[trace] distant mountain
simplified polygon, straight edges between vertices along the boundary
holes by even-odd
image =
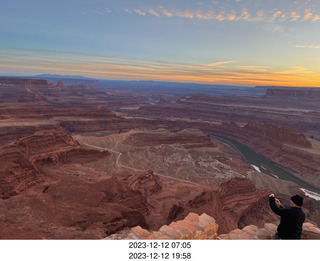
[[[54,79],[70,79],[87,80],[95,80],[97,79],[82,76],[76,75],[66,75],[50,74],[40,74],[42,75],[30,76],[26,78],[34,78],[49,79],[53,78]]]
[[[33,79],[40,79],[49,80],[51,83],[56,84],[60,81],[62,81],[64,85],[70,86],[71,85],[82,85],[102,91],[120,91],[144,95],[147,94],[166,94],[183,95],[201,93],[217,96],[252,96],[257,97],[265,95],[267,89],[265,88],[231,85],[208,84],[194,83],[172,82],[145,80],[114,80],[98,79],[76,75],[43,74],[39,75],[31,76],[25,76],[22,78]]]

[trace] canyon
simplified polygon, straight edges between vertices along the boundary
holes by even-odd
[[[285,169],[317,190],[320,186],[320,112],[318,90],[309,89],[299,97],[302,90],[266,88],[266,95],[238,96],[231,95],[221,96],[203,94],[142,90],[138,92],[114,89],[100,83],[103,87],[85,86],[80,80],[73,85],[67,87],[61,80],[29,79],[4,77],[0,81],[0,239],[96,239],[108,237],[138,226],[147,231],[157,231],[163,227],[188,217],[189,213],[211,216],[219,224],[213,234],[222,235],[252,225],[263,229],[266,223],[276,223],[280,221],[268,207],[268,194],[275,193],[284,204],[289,204],[290,195],[299,194],[305,198],[304,208],[308,222],[320,225],[320,202],[307,195],[293,182],[275,178],[256,171],[233,145],[211,135],[215,134],[241,142]]]

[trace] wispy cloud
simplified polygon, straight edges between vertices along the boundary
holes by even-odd
[[[295,45],[294,47],[298,48],[302,48],[315,49],[320,49],[320,45]]]
[[[180,17],[182,17],[192,19],[195,17],[195,14],[192,12],[188,10],[176,10],[175,12],[175,16]]]
[[[103,16],[104,14],[105,13],[95,10],[94,11],[93,9],[89,11],[91,12],[98,15]]]
[[[145,16],[146,14],[146,12],[144,12],[138,9],[134,9],[134,12],[138,14],[138,15]]]
[[[288,70],[280,71],[275,72],[275,73],[280,74],[291,74],[295,75],[299,74],[297,75],[306,74],[311,74],[315,72],[310,71],[306,68],[302,67],[292,67],[292,68]]]
[[[224,61],[220,62],[216,62],[208,64],[204,64],[203,66],[210,67],[221,67],[227,64],[235,63],[237,61]]]
[[[197,9],[183,9],[171,6],[167,7],[160,5],[153,7],[149,7],[126,9],[124,11],[131,14],[135,13],[139,15],[146,16],[147,14],[156,16],[157,17],[177,17],[191,19],[209,20],[218,21],[236,21],[259,22],[280,22],[289,21],[293,22],[298,21],[308,21],[315,22],[320,20],[320,15],[310,8],[305,9],[301,9],[301,5],[297,5],[294,10],[287,8],[275,8],[271,10],[262,5],[256,4],[256,7],[254,8],[242,2],[235,5],[225,5],[224,2],[211,1],[211,5],[204,9],[203,8],[205,5],[202,3],[197,5]],[[202,9],[198,8],[202,7]]]
[[[208,10],[207,13],[202,13],[202,11],[201,10],[197,10],[195,13],[196,18],[201,19],[207,20],[211,20],[215,18],[215,15],[213,10]]]
[[[281,17],[279,16],[283,13],[279,10],[277,12],[276,10],[272,16],[271,16],[270,20],[273,21],[277,19],[279,17]]]
[[[168,17],[172,17],[174,14],[171,12],[170,12],[162,6],[159,6],[157,7],[160,12],[164,15]]]
[[[126,8],[124,10],[126,13],[133,14],[133,13],[130,9]]]
[[[98,78],[117,79],[126,79],[172,81],[222,84],[245,85],[255,85],[316,86],[320,86],[320,75],[313,72],[304,67],[300,66],[275,71],[271,68],[267,66],[241,65],[241,62],[231,61],[221,61],[208,64],[184,64],[156,61],[117,58],[115,57],[104,57],[87,54],[70,53],[34,50],[0,49],[0,70],[2,73],[7,71],[19,73],[28,74],[50,73],[77,74]]]
[[[159,17],[160,16],[158,12],[151,8],[151,9],[148,10],[148,14],[149,13],[155,16]]]

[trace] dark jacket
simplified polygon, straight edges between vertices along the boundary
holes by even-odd
[[[275,201],[275,197],[269,197],[269,200],[270,206],[273,212],[281,217],[281,220],[279,225],[277,229],[279,237],[282,239],[301,239],[302,227],[303,224],[305,220],[305,214],[302,210],[302,209],[298,207],[284,208],[282,206],[278,207]]]

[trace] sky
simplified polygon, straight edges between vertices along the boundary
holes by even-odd
[[[260,85],[305,86],[311,87],[320,86],[320,0],[194,0],[57,0],[53,1],[37,0],[1,0],[0,9],[0,75],[18,76],[45,74],[79,75],[102,79],[171,81],[253,86]]]

